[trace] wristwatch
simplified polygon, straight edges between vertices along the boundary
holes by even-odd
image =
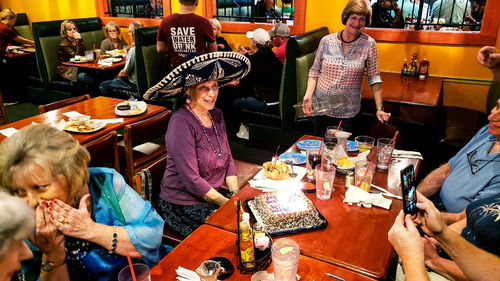
[[[384,107],[378,107],[375,109],[384,111]]]
[[[63,262],[58,264],[54,264],[53,262],[47,261],[42,263],[41,268],[42,270],[46,272],[50,272],[54,269],[65,264],[66,263],[65,259]]]

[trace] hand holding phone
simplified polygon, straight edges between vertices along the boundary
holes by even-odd
[[[409,165],[400,172],[401,180],[402,193],[403,203],[403,209],[405,214],[415,215],[418,210],[416,206],[417,200],[416,183],[415,185],[414,169],[413,165]]]

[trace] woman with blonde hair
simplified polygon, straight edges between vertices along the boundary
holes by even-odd
[[[327,126],[336,126],[342,121],[343,130],[352,131],[354,118],[359,113],[361,106],[361,86],[363,79],[363,74],[366,66],[367,72],[367,80],[373,94],[377,110],[376,117],[381,122],[387,122],[391,114],[384,112],[382,98],[381,79],[378,64],[377,46],[375,40],[362,32],[365,27],[370,25],[372,12],[370,5],[366,0],[350,0],[345,7],[341,15],[342,22],[345,26],[344,30],[326,36],[321,39],[316,55],[314,63],[309,72],[309,77],[306,91],[303,101],[302,109],[307,114],[313,114],[313,104],[317,105],[321,103],[335,103],[330,111],[323,115],[313,116],[314,133],[318,136],[323,136]]]
[[[58,58],[60,62],[67,62],[76,56],[85,56],[86,49],[82,38],[74,22],[70,20],[64,20],[60,26],[60,33],[61,39],[58,51]],[[61,64],[57,67],[57,71],[60,76],[66,80],[80,83],[82,87],[80,88],[87,94],[93,87],[94,82],[92,77],[88,74],[84,72],[79,72],[79,68],[74,66],[68,66]]]
[[[17,42],[21,44],[25,44],[34,45],[34,41],[21,37],[13,27],[17,19],[17,15],[10,9],[5,9],[0,12],[0,60],[4,55],[8,45],[13,41]]]
[[[120,38],[120,33],[121,35],[120,28],[115,21],[109,21],[105,26],[105,30],[108,37],[103,40],[101,44],[100,48],[103,53],[107,51],[118,49],[122,49],[127,46],[126,42]]]
[[[216,37],[217,49],[219,51],[232,51],[232,50],[228,43],[222,36],[221,29],[222,27],[220,23],[217,19],[213,18],[209,19],[210,23],[211,22],[213,28],[215,39]]]
[[[35,225],[35,215],[32,209],[26,203],[19,199],[11,196],[4,192],[0,192],[0,270],[0,281],[19,280],[24,280],[22,274],[19,270],[21,261],[29,259],[34,256],[24,240],[33,233]]]
[[[112,169],[106,168],[87,168],[90,158],[88,151],[71,136],[50,126],[34,124],[24,127],[15,134],[0,143],[0,185],[15,196],[25,201],[35,210],[36,232],[30,240],[35,258],[23,264],[23,268],[30,281],[39,278],[43,280],[116,280],[117,274],[127,263],[126,254],[152,265],[158,262],[168,250],[160,246],[164,222],[148,201],[143,200],[132,188],[128,186],[122,176]]]

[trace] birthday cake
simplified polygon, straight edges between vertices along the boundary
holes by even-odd
[[[294,193],[286,192],[273,192],[269,193],[264,193],[257,195],[254,199],[249,201],[248,204],[257,221],[263,228],[263,230],[269,233],[302,228],[306,228],[320,225],[325,221],[320,216],[318,211],[309,199],[301,192]]]

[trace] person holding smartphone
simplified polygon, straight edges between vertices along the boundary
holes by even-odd
[[[488,96],[497,101],[496,106],[492,108],[488,117],[489,123],[480,129],[474,137],[453,157],[445,164],[433,171],[421,181],[417,189],[425,196],[439,195],[439,207],[449,212],[458,213],[464,210],[473,200],[487,198],[500,192],[500,70],[500,55],[494,47],[486,46],[481,49],[478,54],[478,62],[491,70],[494,76]]]
[[[432,202],[418,193],[417,202],[419,213],[415,219],[401,212],[396,219],[388,235],[390,241],[402,261],[405,272],[406,280],[428,280],[429,276],[433,276],[432,280],[436,279],[437,274],[453,280],[492,280],[500,276],[500,267],[492,268],[495,264],[500,264],[498,245],[500,245],[500,196],[494,196],[486,200],[478,200],[468,206],[467,211],[457,215],[457,217],[464,217],[452,224],[448,223],[445,214],[439,212]],[[450,256],[446,258],[438,256],[436,249],[437,244]],[[424,228],[428,236],[422,238],[418,232],[416,222]],[[425,266],[433,270],[433,272],[426,272]],[[397,275],[402,273],[399,267]]]

